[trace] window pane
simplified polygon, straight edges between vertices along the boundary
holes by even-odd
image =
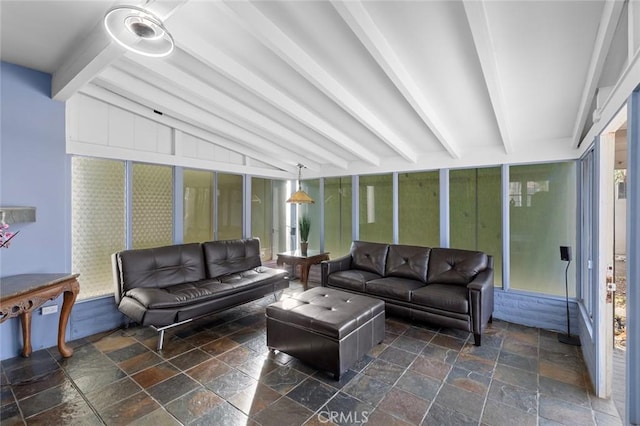
[[[399,220],[399,243],[403,244],[436,247],[440,246],[440,229],[439,222],[440,218],[439,203],[439,171],[410,173],[401,173],[398,178]]]
[[[391,173],[384,175],[368,175],[359,177],[359,239],[364,241],[390,243],[393,242],[393,238],[392,179]]]
[[[302,190],[306,192],[315,202],[314,204],[302,204],[298,205],[298,212],[299,216],[306,215],[309,217],[311,226],[309,234],[308,249],[311,250],[320,250],[320,213],[319,192],[320,179],[315,179],[313,180],[306,180],[301,183]],[[298,223],[295,228],[299,228]]]
[[[576,181],[575,164],[571,162],[510,167],[510,182],[519,184],[520,193],[516,194],[520,202],[510,202],[510,243],[511,249],[510,288],[564,296],[565,290],[565,270],[567,263],[560,260],[559,246],[563,245],[576,247]],[[569,273],[569,293],[575,293],[575,274]]]
[[[324,188],[325,203],[324,207],[325,211],[325,250],[331,253],[331,258],[335,258],[345,255],[349,252],[352,240],[352,177],[339,177],[337,178],[326,178]]]
[[[183,239],[185,243],[209,241],[213,239],[213,206],[212,202],[213,184],[213,173],[208,171],[192,170],[184,170],[183,181],[183,227],[184,237]]]
[[[243,201],[242,197],[243,191],[242,175],[236,175],[219,173],[217,182],[218,186],[217,209],[218,240],[240,239],[243,235],[242,230],[242,226],[243,216],[242,212],[243,208]]]
[[[502,285],[502,219],[501,186],[501,171],[500,167],[460,170],[451,170],[449,176],[450,200],[450,246],[454,248],[482,251],[494,257],[494,283],[497,287]]]
[[[80,274],[79,279],[81,289],[78,299],[85,299],[113,293],[113,282],[110,255],[125,248],[125,168],[123,162],[79,157],[72,157],[72,272]]]
[[[173,244],[173,182],[172,167],[135,163],[132,168],[132,245],[134,249],[155,247]]]
[[[252,188],[251,210],[252,230],[252,236],[260,239],[261,256],[261,260],[270,260],[273,258],[272,247],[272,212],[273,206],[271,184],[271,180],[260,178],[252,178],[251,188]]]

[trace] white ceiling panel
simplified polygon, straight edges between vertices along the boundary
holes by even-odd
[[[164,123],[209,143],[295,176],[298,162],[307,165],[306,177],[428,169],[575,158],[578,154],[576,138],[589,132],[595,95],[612,45],[619,45],[623,36],[613,37],[619,17],[624,15],[626,4],[620,0],[493,1],[429,0],[418,1],[158,0],[132,4],[160,12],[178,47],[171,56],[161,59],[142,58],[117,47],[103,33],[102,20],[108,8],[124,2],[69,0],[31,1],[0,0],[1,60],[53,74],[53,97],[65,101],[78,91],[146,117],[154,109],[164,112]]]

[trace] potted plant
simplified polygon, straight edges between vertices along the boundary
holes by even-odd
[[[309,217],[306,215],[302,215],[299,220],[300,245],[302,255],[306,256],[308,247],[308,239],[311,225]]]

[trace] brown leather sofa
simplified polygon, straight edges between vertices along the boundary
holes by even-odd
[[[370,296],[383,300],[387,314],[402,316],[431,323],[439,326],[459,329],[473,333],[475,345],[480,346],[482,333],[492,318],[494,306],[494,284],[493,257],[481,252],[446,248],[435,248],[354,241],[348,255],[321,263],[322,286]]]
[[[126,250],[112,254],[112,261],[115,290],[115,300],[119,310],[130,320],[145,326],[151,326],[159,332],[158,350],[162,349],[164,334],[166,329],[245,303],[282,290],[289,287],[289,277],[287,271],[262,266],[260,256],[260,244],[257,238],[174,245],[155,248]]]

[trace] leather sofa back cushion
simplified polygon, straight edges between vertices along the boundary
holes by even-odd
[[[386,244],[366,242],[358,241],[354,241],[351,246],[352,268],[372,272],[384,277],[385,269],[385,263],[389,246]]]
[[[430,248],[404,245],[390,245],[388,251],[385,276],[392,277],[397,277],[413,279],[426,283]]]
[[[488,264],[488,257],[485,253],[473,251],[443,248],[432,248],[430,255],[427,280],[427,284],[435,283],[446,284],[461,284],[465,285],[472,281],[478,273],[487,268]]]
[[[258,239],[240,239],[236,240],[210,241],[203,243],[203,247],[207,277],[214,278],[249,270],[261,266],[260,251],[260,243]]]
[[[199,243],[193,243],[145,249],[124,250],[118,254],[118,259],[123,292],[133,288],[143,287],[150,288],[162,288],[183,283],[202,280],[205,276],[204,261]]]

